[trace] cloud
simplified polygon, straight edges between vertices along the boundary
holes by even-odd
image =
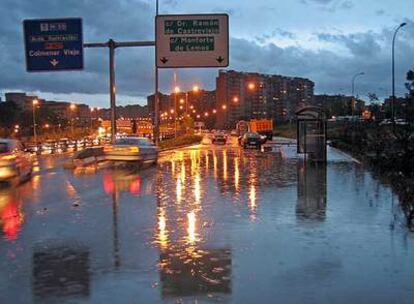
[[[365,76],[359,79],[357,90],[359,95],[365,95],[369,92],[374,92],[383,97],[390,94],[390,46],[393,30],[385,29],[380,32],[365,32],[349,34],[335,34],[321,33],[317,35],[321,41],[341,46],[346,50],[342,52],[337,52],[330,48],[311,50],[296,46],[282,48],[273,43],[262,44],[244,39],[232,39],[231,67],[239,70],[264,72],[264,73],[306,77],[316,82],[315,91],[319,93],[335,93],[350,94],[350,82],[352,77],[356,72],[365,71]],[[406,91],[404,87],[404,80],[406,72],[413,67],[412,56],[414,52],[414,46],[412,42],[414,35],[414,28],[402,33],[398,41],[398,48],[396,52],[396,85],[398,94],[403,95]],[[414,22],[408,19],[407,22]]]
[[[264,44],[276,38],[281,37],[279,38],[289,39],[291,40],[296,39],[296,34],[290,31],[285,30],[278,28],[275,29],[269,33],[266,33],[262,35],[258,36],[255,37],[255,38],[259,43]]]
[[[30,92],[41,92],[75,94],[108,94],[108,49],[85,49],[85,70],[78,72],[46,73],[26,73],[25,68],[23,46],[22,19],[55,17],[78,16],[83,18],[86,42],[102,42],[112,38],[119,41],[134,40],[154,40],[154,2],[146,0],[114,0],[88,1],[66,0],[62,10],[62,2],[53,0],[24,1],[4,0],[0,2],[0,9],[7,7],[8,13],[3,15],[0,21],[0,49],[5,50],[0,57],[0,90],[22,90]],[[268,33],[255,38],[244,39],[233,37],[230,42],[230,69],[306,77],[316,82],[316,92],[325,93],[350,93],[350,78],[356,71],[363,71],[367,74],[358,81],[358,93],[375,92],[383,96],[389,94],[390,72],[390,44],[394,28],[388,28],[374,32],[359,32],[350,34],[326,32],[317,33],[314,37],[325,47],[311,50],[299,45],[283,47],[277,43],[278,39],[296,41],[299,37],[296,32],[279,28],[271,28]],[[154,48],[118,48],[116,52],[116,82],[118,94],[143,98],[154,91]],[[406,72],[413,67],[412,56],[414,52],[414,24],[412,19],[404,19],[409,24],[398,33],[396,55],[397,91],[400,95],[405,92],[403,85]],[[195,82],[208,89],[214,89],[217,69],[212,69],[177,69],[179,80],[190,85]],[[172,70],[160,70],[160,80],[161,88],[164,92],[171,89]],[[306,0],[318,5],[333,5],[345,1],[327,0]],[[229,10],[234,15],[240,12]]]
[[[24,59],[22,23],[23,19],[46,18],[56,18],[70,16],[78,16],[83,19],[84,35],[84,42],[104,42],[111,38],[121,41],[130,40],[154,40],[153,24],[154,8],[146,2],[135,0],[124,0],[116,2],[111,0],[89,1],[66,0],[62,10],[62,2],[50,0],[28,1],[17,1],[5,0],[0,7],[8,7],[9,13],[2,16],[0,30],[0,47],[7,50],[0,58],[0,64],[2,71],[0,77],[1,89],[18,89],[30,91],[41,91],[55,93],[79,93],[92,94],[103,93],[107,91],[108,49],[85,49],[85,70],[81,72],[41,73],[26,73]],[[141,48],[132,50],[116,50],[116,62],[118,90],[126,94],[140,95],[148,92],[148,85],[150,81],[153,62],[153,50]]]
[[[355,56],[360,56],[364,58],[369,58],[374,59],[381,47],[379,43],[382,39],[381,35],[370,32],[364,33],[358,33],[345,35],[343,34],[336,35],[332,34],[324,33],[317,34],[317,36],[321,41],[330,42],[342,45],[347,48],[350,53]]]
[[[354,6],[353,2],[348,0],[343,2],[340,5],[341,8],[346,10],[349,9],[353,8]]]
[[[347,10],[351,9],[354,7],[354,3],[350,0],[301,0],[302,5],[303,4],[314,4],[319,5],[322,10],[329,12],[334,12],[338,9]]]

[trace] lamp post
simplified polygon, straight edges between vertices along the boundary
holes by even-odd
[[[360,76],[365,75],[365,73],[364,72],[360,72],[356,74],[355,74],[352,79],[352,96],[351,105],[352,121],[354,121],[354,115],[355,97],[355,79]]]
[[[90,127],[92,131],[93,128],[93,114],[95,110],[95,109],[93,106],[90,110]]]
[[[175,86],[174,91],[174,123],[175,135],[175,139],[177,136],[177,104],[177,95],[180,91],[180,88],[177,86]]]
[[[72,103],[73,104],[70,104],[69,108],[71,112],[71,131],[73,137],[74,128],[73,130],[73,127],[74,123],[73,114],[76,109],[76,105]]]
[[[36,99],[35,98],[32,102],[33,125],[33,132],[35,145],[37,145],[37,140],[36,123],[35,110],[37,105],[39,104],[39,101]]]
[[[393,127],[394,130],[395,128],[395,113],[394,109],[395,105],[395,42],[396,36],[399,30],[406,25],[405,21],[404,23],[401,23],[397,28],[394,33],[392,43],[392,95],[391,112],[391,116]]]

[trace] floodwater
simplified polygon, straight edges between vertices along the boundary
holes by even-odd
[[[40,161],[36,174],[31,181],[15,189],[0,189],[0,303],[218,303],[414,303],[414,235],[406,229],[397,198],[387,186],[379,183],[364,167],[338,151],[330,150],[327,166],[312,166],[294,155],[294,147],[283,149],[281,154],[262,153],[258,151],[244,151],[232,146],[219,147],[201,146],[168,153],[161,157],[158,166],[140,170],[131,167],[111,168],[88,168],[82,171],[66,171],[53,164],[60,159],[46,157]]]

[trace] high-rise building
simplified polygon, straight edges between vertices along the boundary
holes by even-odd
[[[295,77],[287,77],[283,76],[241,72],[230,70],[220,70],[216,82],[216,88],[217,121],[216,126],[219,128],[233,128],[239,120],[245,120],[265,118],[272,119],[277,122],[283,122],[288,121],[294,118],[296,110],[304,105],[312,103],[313,95],[314,83],[307,79]]]

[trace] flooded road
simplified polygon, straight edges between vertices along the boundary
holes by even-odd
[[[206,145],[167,153],[160,158],[158,166],[140,170],[129,167],[72,172],[53,165],[62,159],[45,158],[40,161],[37,172],[31,181],[15,189],[0,189],[0,270],[0,303],[205,303],[414,303],[414,235],[407,230],[396,197],[388,187],[381,184],[361,165],[337,151],[329,151],[328,166],[311,166],[295,155],[295,147],[285,148],[281,154],[267,154],[256,151],[244,151],[232,146],[218,147]]]

